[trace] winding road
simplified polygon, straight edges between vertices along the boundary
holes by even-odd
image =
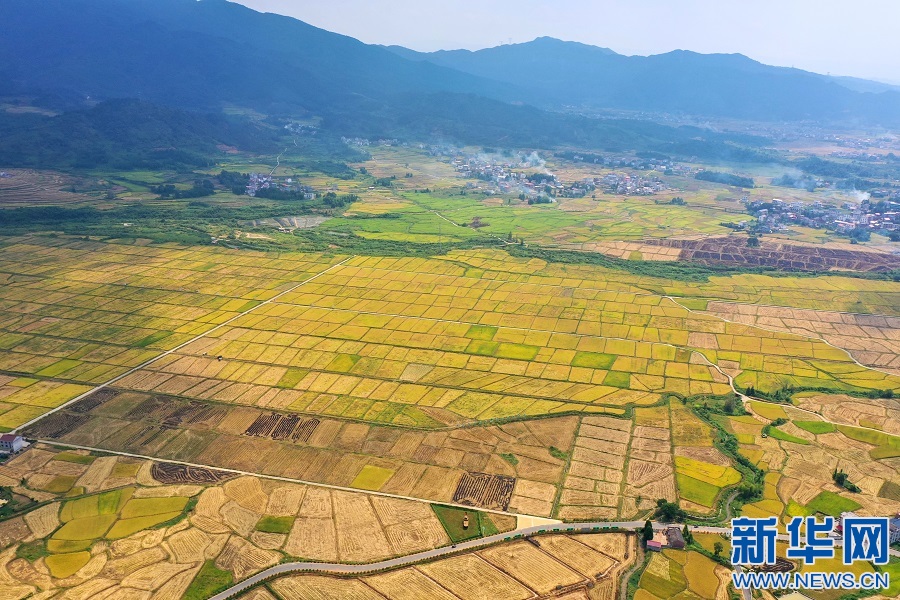
[[[361,575],[400,568],[460,553],[477,550],[484,547],[521,537],[539,534],[564,533],[601,533],[608,529],[636,530],[644,526],[645,521],[632,521],[563,523],[540,525],[472,540],[404,556],[366,564],[351,564],[308,562],[295,562],[276,565],[253,576],[210,598],[210,600],[225,600],[233,597],[270,578],[291,573],[320,573],[342,575]],[[710,533],[730,536],[732,530],[726,527],[704,526],[693,526],[690,530],[695,533]],[[661,531],[673,525],[669,523],[653,522],[654,530]],[[900,550],[890,549],[890,555],[900,558]],[[838,538],[834,540],[836,546],[842,546],[842,539]],[[785,535],[779,535],[778,539],[784,541],[790,539]],[[749,595],[749,590],[743,590],[745,600]]]
[[[214,596],[209,600],[224,600],[242,592],[271,577],[288,573],[313,572],[346,575],[359,575],[398,568],[455,554],[474,550],[511,539],[517,536],[526,536],[542,533],[569,533],[592,532],[594,528],[616,528],[633,530],[644,526],[644,521],[622,521],[620,522],[591,522],[541,525],[464,542],[369,564],[349,564],[304,562],[286,563],[274,566],[251,577]],[[654,524],[654,529],[665,529],[664,524]]]

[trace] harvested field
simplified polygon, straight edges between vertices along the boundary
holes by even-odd
[[[391,555],[392,551],[385,534],[378,522],[370,502],[365,495],[333,491],[332,495],[339,554],[342,560],[350,562],[369,562],[377,558]]]
[[[39,539],[49,536],[60,525],[59,516],[60,505],[57,503],[51,503],[29,513],[24,516],[24,520],[31,531],[34,537]]]
[[[628,550],[629,544],[628,542],[629,538],[626,534],[618,533],[612,534],[585,534],[577,536],[577,541],[586,545],[609,557],[621,562],[624,561],[624,555]]]
[[[490,548],[479,552],[480,556],[504,572],[511,575],[539,594],[547,594],[557,586],[568,586],[583,581],[584,577],[549,556],[527,541],[519,541]]]
[[[332,519],[301,517],[297,518],[285,544],[284,550],[290,555],[303,557],[315,560],[334,562],[339,558],[337,546],[337,541],[334,523]]]
[[[171,463],[154,463],[152,467],[152,475],[156,481],[165,484],[206,484],[217,483],[235,477],[230,473],[203,468]]]
[[[426,598],[430,600],[458,600],[459,598],[413,567],[364,578],[362,582],[380,593],[389,600],[421,600]]]
[[[539,541],[540,549],[576,570],[586,578],[598,578],[616,564],[615,560],[604,554],[578,541],[580,536],[569,536],[556,535],[541,537]]]
[[[120,488],[79,498],[54,502],[30,514],[0,523],[0,539],[14,545],[34,535],[52,536],[47,547],[62,569],[68,556],[83,552],[97,557],[97,571],[85,577],[91,582],[104,580],[106,588],[125,588],[125,582],[177,597],[187,588],[199,565],[211,560],[210,567],[238,580],[279,562],[284,555],[311,560],[369,562],[450,544],[450,540],[430,506],[425,503],[262,480],[244,476],[213,483],[161,485],[153,479],[151,487]],[[21,463],[30,462],[42,468],[57,461],[42,461],[40,446],[16,458]],[[186,520],[180,518],[190,496],[198,497]],[[129,464],[150,472],[151,462],[129,459]],[[107,479],[97,485],[122,479],[112,476],[113,463],[109,464]],[[513,517],[509,525],[498,519],[503,529],[516,525]],[[266,533],[275,526],[284,533]],[[53,590],[57,584],[48,580],[46,586]],[[97,457],[92,464],[109,462]],[[165,527],[154,527],[164,521],[171,521]],[[486,526],[485,534],[497,530]]]
[[[248,476],[242,476],[226,482],[223,487],[226,495],[244,508],[248,510],[260,513],[264,512],[269,501],[269,496],[263,490],[260,479]]]
[[[334,585],[332,579],[316,575],[296,575],[277,579],[273,586],[280,594],[290,588],[289,594],[305,594],[285,597],[310,598],[368,597],[369,590],[387,600],[418,600],[422,598],[449,600],[548,597],[613,600],[619,574],[628,564],[620,563],[574,540],[584,536],[542,536],[531,543],[524,541],[511,542],[473,553],[441,559],[422,565],[355,579],[342,579],[344,587]],[[349,590],[350,596],[333,596],[343,589]],[[574,563],[566,558],[571,551],[575,553]],[[590,574],[581,574],[575,562]],[[365,584],[367,590],[359,586],[355,583]],[[306,579],[302,586],[296,582]],[[618,540],[614,539],[608,543],[615,544]]]
[[[465,472],[462,477],[453,496],[453,502],[466,505],[492,509],[504,510],[508,508],[516,482],[515,478],[481,473],[473,473]]]
[[[207,558],[206,552],[212,543],[211,538],[205,533],[199,529],[191,527],[187,529],[180,531],[169,537],[167,541],[176,561],[180,563],[188,563],[201,562]]]
[[[818,340],[714,315],[717,298],[744,298],[750,288],[791,305],[805,301],[790,290],[798,281],[754,275],[724,277],[696,285],[592,267],[521,260],[497,251],[457,251],[437,259],[358,256],[270,303],[257,304],[340,259],[288,253],[276,258],[212,249],[121,248],[89,242],[19,240],[9,246],[16,262],[42,269],[65,256],[69,267],[52,269],[39,284],[4,256],[5,268],[23,279],[0,294],[12,317],[9,338],[0,366],[29,376],[0,381],[0,397],[21,409],[44,408],[67,398],[50,384],[93,386],[87,370],[110,367],[109,378],[233,317],[239,318],[35,425],[42,438],[154,456],[161,462],[149,470],[158,484],[217,485],[216,467],[527,513],[570,518],[631,517],[657,497],[682,498],[696,511],[734,478],[727,461],[712,445],[713,431],[678,401],[660,403],[667,391],[687,395],[727,393],[729,381],[709,363],[734,371],[740,384],[769,392],[786,384],[863,391],[900,389],[900,379],[855,365],[845,354]],[[210,535],[246,530],[250,514],[316,519],[333,516],[301,516],[309,499],[298,492],[280,504],[266,486],[259,492],[234,494],[211,514],[191,518]],[[873,444],[834,432],[816,441],[830,454],[823,468],[852,464],[872,449],[865,461],[879,467],[850,475],[864,490],[868,508],[882,508],[877,495],[892,475],[890,442]],[[107,459],[96,459],[84,473],[74,473],[79,460],[35,474],[27,485],[33,493],[59,494],[71,485],[89,491],[150,480],[145,472],[118,460],[107,473]],[[894,305],[893,284],[831,276],[809,280],[810,287],[833,299],[840,289],[874,306]],[[382,553],[436,542],[439,531],[422,522],[423,537],[395,522],[372,534]],[[852,405],[854,427],[890,427],[893,414],[886,403],[879,412]],[[749,450],[765,466],[778,464],[790,442],[772,439]],[[95,320],[65,317],[57,306],[94,306],[100,297],[109,299]],[[355,541],[334,529],[335,546],[365,554]],[[46,282],[60,287],[74,296],[51,301]],[[878,328],[888,340],[890,325],[877,325],[874,318],[851,326]],[[667,297],[689,294],[705,298],[688,300],[689,311]],[[66,333],[66,347],[42,332],[61,328]],[[734,427],[742,445],[759,432]],[[211,465],[209,469],[182,467],[169,460]],[[107,332],[109,322],[141,325]],[[785,426],[792,435],[811,439],[806,430]],[[803,488],[800,497],[810,500],[819,493]],[[793,480],[803,467],[789,464]],[[781,318],[759,310],[758,317]]]
[[[236,580],[241,580],[278,563],[281,557],[279,553],[261,549],[249,542],[238,537],[232,536],[216,560],[216,566],[221,569],[233,572]]]
[[[269,502],[265,512],[274,516],[291,516],[297,514],[306,494],[307,488],[302,486],[286,486],[275,488],[269,496]]]
[[[827,395],[811,393],[796,394],[795,401],[798,407],[818,413],[830,421],[835,423],[866,427],[872,427],[894,435],[900,435],[900,401],[893,399],[859,399],[843,395]]]
[[[895,260],[889,253],[864,251],[846,250],[809,245],[801,245],[778,242],[766,242],[758,248],[749,247],[736,238],[726,237],[695,240],[685,240],[663,239],[647,240],[646,244],[681,250],[680,260],[708,264],[726,264],[746,266],[766,266],[790,269],[821,271],[836,269],[858,271],[878,271],[889,270]]]
[[[512,600],[523,600],[532,597],[533,593],[513,579],[472,553],[419,566],[417,569],[463,600],[494,600],[501,598]],[[465,573],[466,577],[460,577],[460,573]]]
[[[821,339],[847,351],[863,364],[887,370],[900,376],[900,340],[897,335],[900,330],[900,319],[891,316],[869,315],[816,310],[809,310],[717,302],[710,302],[705,311],[733,322],[763,327],[767,329]]]
[[[385,533],[394,555],[403,555],[420,551],[424,548],[434,548],[446,545],[450,540],[437,518],[430,517],[420,520],[385,526]]]
[[[0,547],[7,547],[15,543],[23,540],[32,535],[30,529],[22,517],[15,518],[0,522]]]

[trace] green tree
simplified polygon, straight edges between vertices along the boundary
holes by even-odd
[[[680,508],[677,503],[670,502],[664,499],[659,499],[657,502],[657,508],[655,514],[656,517],[663,521],[670,522],[683,521],[686,516],[685,511]]]
[[[720,556],[724,549],[724,547],[722,543],[718,541],[714,543],[714,555],[716,556]]]
[[[652,540],[654,533],[652,523],[650,520],[647,520],[642,528],[641,533],[642,540],[645,545],[648,541]]]

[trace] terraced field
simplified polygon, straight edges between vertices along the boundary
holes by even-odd
[[[0,208],[11,208],[40,205],[63,205],[86,204],[94,200],[90,196],[71,191],[72,187],[87,187],[77,178],[50,171],[39,171],[28,169],[3,169],[9,176],[0,178]]]

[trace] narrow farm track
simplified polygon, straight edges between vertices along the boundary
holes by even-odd
[[[466,321],[461,321],[394,313],[375,311],[353,310],[329,307],[322,307],[309,304],[290,303],[291,306],[305,307],[333,311],[347,311],[359,314],[378,316],[388,316],[414,320],[420,320],[444,323],[460,323],[473,324]],[[654,342],[655,344],[693,352],[699,354],[703,359],[704,363],[726,377],[732,390],[744,401],[752,400],[735,389],[734,378],[724,371],[716,364],[710,361],[698,350],[685,346],[663,342]],[[797,407],[792,408],[815,416],[820,420],[837,425],[848,425],[845,423],[839,423],[830,421],[818,413]],[[502,328],[517,331],[530,331],[554,333],[550,331],[538,328],[526,328],[504,325]],[[706,315],[706,313],[695,311],[682,306],[675,298],[668,296],[662,296],[691,313],[702,314]],[[605,339],[625,341],[634,341],[627,338],[611,336],[601,336]],[[577,337],[597,337],[590,334],[571,333],[570,335]],[[582,402],[574,400],[566,400],[574,404],[592,404],[589,402]],[[859,363],[850,356],[854,363],[863,368],[872,369]],[[855,427],[881,432],[877,429],[853,425]],[[527,396],[539,399],[557,399],[541,396]],[[771,403],[768,401],[754,398],[753,401]],[[710,315],[728,322],[732,322],[715,315]],[[845,349],[836,348],[848,354]],[[786,333],[772,330],[773,333]],[[812,337],[811,339],[820,339]]]
[[[774,333],[788,333],[809,339],[820,341],[831,347],[845,352],[855,364],[862,368],[874,370],[889,375],[894,375],[886,371],[859,363],[850,352],[842,348],[838,347],[819,337],[799,334],[772,329],[757,325],[746,325],[749,327],[756,327]],[[706,358],[703,354],[698,352],[707,364],[729,379],[729,384],[736,395],[740,397],[743,402],[751,401],[781,406],[781,404],[758,398],[751,398],[741,393],[736,389],[733,377],[724,371],[717,365]],[[792,409],[814,416],[818,420],[835,425],[844,425],[880,433],[885,433],[875,428],[833,421],[820,414],[810,410],[791,405]],[[732,321],[718,315],[714,315],[701,311],[695,311],[684,306],[671,296],[664,296],[689,312],[693,313],[713,316],[727,322],[741,325],[745,324]]]
[[[718,314],[705,311],[696,311],[685,306],[678,302],[676,297],[668,296],[663,296],[691,313],[714,317],[728,323],[756,328],[761,330],[779,334],[786,334],[821,342],[835,349],[846,353],[851,360],[859,367],[879,372],[888,375],[895,375],[897,374],[874,366],[862,364],[853,355],[851,351],[836,345],[819,336],[789,331],[757,324],[748,324],[728,319]],[[884,315],[875,314],[867,315],[838,311],[826,311],[842,314],[858,316],[887,317]],[[755,305],[753,306],[776,308],[792,308],[770,305]],[[714,301],[726,304],[738,305],[742,303],[729,302],[721,300]],[[803,309],[819,312],[814,309]]]
[[[169,350],[165,351],[143,363],[79,395],[67,402],[16,428],[12,432],[19,432],[48,416],[62,410],[96,392],[110,386],[128,376],[178,351],[192,343],[225,327],[259,308],[277,301],[280,298],[294,291],[304,285],[318,278],[352,260],[355,256],[348,257],[311,277],[246,310],[202,333]]]
[[[38,442],[57,447],[89,451],[107,455],[113,455],[152,461],[175,464],[218,471],[241,476],[246,476],[334,490],[423,503],[431,505],[436,503],[436,501],[416,497],[355,488],[291,478],[234,469],[205,464],[175,460],[88,446],[64,443],[54,440],[45,440],[39,439]],[[530,516],[487,508],[477,507],[477,511],[513,517]],[[443,505],[472,510],[473,506],[447,502],[439,502]]]

